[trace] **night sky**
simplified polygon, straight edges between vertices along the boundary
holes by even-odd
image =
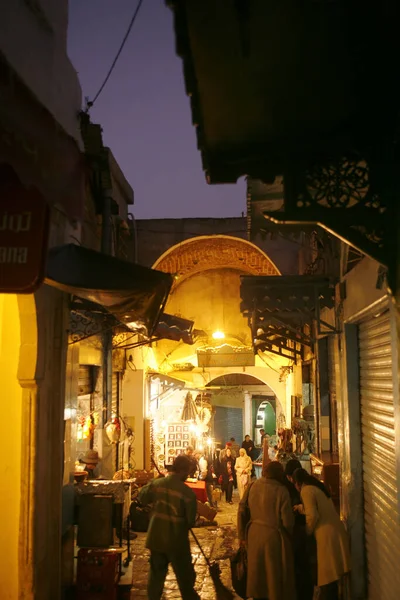
[[[104,142],[110,148],[135,192],[135,205],[132,211],[137,218],[227,217],[240,215],[245,209],[245,185],[243,179],[236,185],[210,186],[206,184],[191,118],[190,104],[184,90],[182,63],[175,53],[172,12],[165,5],[164,0],[145,0],[112,76],[90,113],[93,122],[102,124]],[[93,98],[103,81],[121,43],[138,0],[70,0],[69,31],[69,55],[78,73],[84,97]]]

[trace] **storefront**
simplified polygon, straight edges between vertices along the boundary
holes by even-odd
[[[78,143],[63,130],[53,117],[26,87],[2,57],[0,61],[0,87],[2,102],[0,117],[0,327],[2,340],[0,374],[6,393],[2,395],[3,411],[13,424],[7,428],[13,439],[2,436],[6,446],[1,445],[2,467],[2,513],[5,529],[0,549],[3,560],[0,566],[0,579],[9,597],[52,598],[60,589],[60,552],[61,520],[60,501],[63,455],[63,411],[68,314],[67,296],[43,284],[48,245],[64,242],[70,225],[68,218],[79,219],[83,212],[84,198],[84,172]]]
[[[151,442],[152,456],[161,471],[171,466],[175,457],[185,453],[188,447],[201,451],[213,452],[214,448],[214,442],[212,424],[213,407],[210,402],[210,396],[204,392],[196,390],[188,390],[170,383],[167,390],[162,391],[164,386],[159,387],[159,393],[152,396],[150,403],[150,411],[152,423],[152,438]],[[153,381],[150,388],[154,391],[160,385],[160,381],[167,381],[161,376],[157,377],[151,376]],[[172,382],[173,378],[167,378]]]
[[[400,537],[399,458],[395,451],[399,444],[400,417],[398,390],[396,327],[394,309],[389,298],[384,298],[353,323],[354,329],[349,331],[348,336],[357,335],[359,378],[359,398],[364,520],[364,559],[366,564],[368,600],[388,600],[393,598],[393,589],[399,585]]]

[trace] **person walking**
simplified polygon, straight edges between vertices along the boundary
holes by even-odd
[[[225,456],[222,460],[221,464],[222,484],[222,490],[225,492],[226,502],[230,504],[233,504],[232,498],[234,485],[236,487],[236,475],[234,465],[235,465],[235,461],[232,455],[230,448],[227,447]]]
[[[232,447],[232,442],[226,442],[225,448],[220,452],[220,461],[221,461],[225,458],[227,449],[229,448],[231,452],[232,457],[235,459],[237,458],[237,454],[235,452]]]
[[[321,592],[321,600],[339,600],[339,588],[338,583],[341,577],[350,571],[350,556],[349,545],[346,531],[327,489],[324,484],[303,469],[297,469],[293,474],[293,478],[296,488],[301,493],[302,506],[296,510],[305,513],[307,534],[314,534],[317,548],[317,556],[318,586]]]
[[[250,457],[252,461],[255,460],[255,459],[257,452],[255,452],[254,443],[251,439],[249,435],[246,435],[244,440],[242,443],[242,448],[244,448],[248,456]],[[254,477],[255,475],[255,470],[253,465],[252,467],[251,476]]]
[[[164,478],[156,479],[141,489],[139,496],[140,503],[145,506],[152,504],[153,508],[146,540],[146,546],[150,551],[150,569],[148,583],[148,600],[161,600],[169,563],[171,563],[176,576],[182,598],[189,600],[201,600],[194,588],[196,576],[192,561],[190,546],[188,535],[189,529],[195,525],[197,510],[197,501],[194,492],[184,483],[193,465],[189,457],[180,454],[174,461],[171,474]]]
[[[214,481],[213,472],[213,468],[212,464],[211,457],[207,458],[204,452],[200,457],[198,462],[199,468],[199,480],[205,481],[206,487],[207,498],[211,507],[215,507],[213,499],[213,485]]]
[[[254,444],[255,443],[251,440],[250,435],[246,435],[241,447],[244,448],[248,456],[252,459],[253,459]]]
[[[236,441],[234,437],[231,437],[230,440],[231,444],[232,454],[233,455],[237,458],[239,455],[240,446],[239,445]]]
[[[197,461],[195,457],[194,456],[194,450],[192,446],[188,446],[185,451],[185,456],[187,456],[191,462],[191,466],[189,474],[189,477],[193,478],[195,475],[198,468]]]
[[[235,465],[236,476],[240,500],[243,497],[245,489],[250,482],[252,468],[253,468],[252,462],[250,458],[246,453],[245,449],[241,448],[239,451],[239,456],[236,460]]]
[[[295,592],[293,558],[290,537],[294,524],[294,517],[289,494],[284,484],[283,467],[279,462],[271,462],[266,466],[262,476],[251,484],[247,489],[239,505],[238,516],[238,534],[241,545],[247,546],[248,567],[247,578],[247,596],[257,600],[292,600],[296,597]]]
[[[294,513],[295,520],[292,538],[296,592],[298,600],[312,600],[314,593],[314,584],[316,584],[316,548],[315,541],[313,536],[308,536],[306,532],[306,523],[305,516],[298,511]],[[294,485],[293,474],[297,469],[301,468],[301,464],[299,460],[295,459],[291,459],[286,463],[285,470],[285,484],[289,492],[292,507],[298,506],[301,502],[300,494]]]

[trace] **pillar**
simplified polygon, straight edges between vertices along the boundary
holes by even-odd
[[[121,413],[123,417],[133,428],[135,439],[133,443],[133,452],[132,461],[136,469],[144,469],[144,422],[146,415],[146,403],[147,405],[145,378],[145,371],[142,369],[132,370],[128,368],[125,372],[122,387],[122,397],[121,402],[122,406]]]

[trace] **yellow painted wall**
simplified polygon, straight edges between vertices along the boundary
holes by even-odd
[[[20,490],[21,468],[21,443],[22,389],[19,384],[17,377],[20,347],[20,323],[17,299],[16,295],[8,294],[0,294],[0,398],[2,427],[0,433],[0,513],[1,517],[0,550],[0,599],[5,600],[15,600],[19,599],[18,570],[18,549],[21,494]]]

